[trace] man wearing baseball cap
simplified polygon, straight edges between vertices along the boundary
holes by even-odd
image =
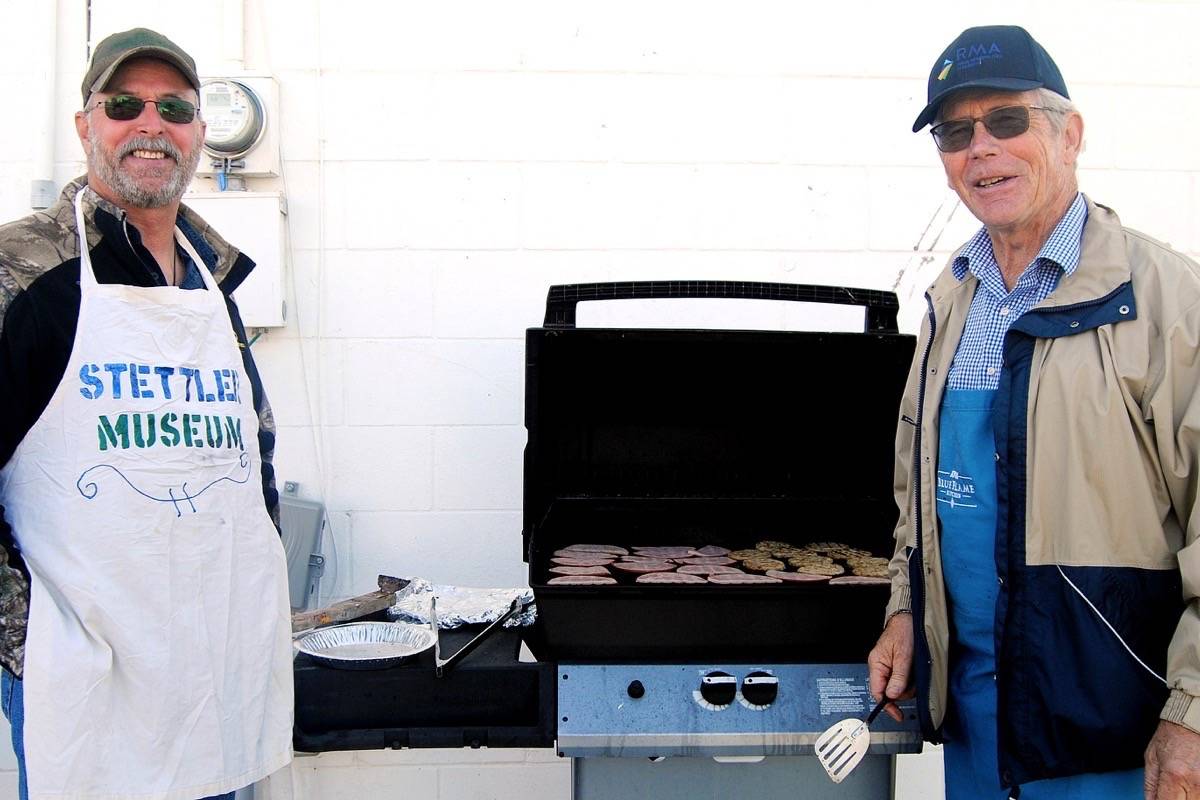
[[[1179,798],[1200,796],[1200,362],[1200,266],[1153,239],[1123,227],[1116,213],[1079,192],[1075,174],[1085,129],[1059,69],[1044,48],[1019,26],[990,26],[967,29],[936,59],[929,75],[927,101],[912,129],[930,128],[949,184],[983,226],[952,258],[927,293],[927,314],[898,416],[896,492],[899,516],[886,629],[869,657],[871,693],[896,700],[914,695],[925,738],[944,743],[946,797],[976,800],[991,798]]]
[[[232,294],[255,265],[180,202],[202,154],[205,125],[198,109],[198,74],[192,57],[162,34],[141,28],[114,34],[97,44],[82,84],[82,106],[74,121],[89,166],[50,209],[0,227],[0,633],[0,701],[11,724],[22,798],[221,799],[287,764],[291,758],[292,678],[286,563],[275,522],[278,501],[271,464],[275,428]]]

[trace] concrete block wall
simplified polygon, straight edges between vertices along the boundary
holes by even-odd
[[[526,582],[520,554],[524,329],[540,324],[547,285],[580,281],[688,278],[832,283],[898,290],[909,329],[921,312],[923,288],[976,224],[948,190],[929,137],[909,133],[933,57],[963,26],[1001,22],[1023,23],[1054,54],[1088,123],[1081,186],[1135,226],[1194,255],[1200,254],[1200,151],[1191,145],[1200,117],[1200,67],[1191,34],[1200,27],[1200,4],[1181,0],[945,3],[855,1],[821,6],[765,0],[707,3],[417,2],[385,0],[224,0],[220,3],[51,0],[56,11],[55,54],[43,53],[36,35],[14,37],[0,52],[0,74],[12,86],[39,85],[39,70],[53,69],[55,180],[60,185],[83,168],[71,120],[90,41],[134,24],[160,28],[192,51],[207,76],[244,69],[274,74],[280,84],[281,179],[252,180],[250,189],[285,190],[289,207],[289,323],[264,334],[254,346],[280,425],[277,472],[328,505],[331,538],[325,600],[367,591],[381,572],[467,585],[509,586]],[[561,798],[569,794],[569,767],[548,753],[439,752],[306,756],[263,793],[297,798],[374,797],[417,786],[425,796]],[[0,128],[0,218],[28,214],[34,123],[15,113]],[[939,779],[936,755],[901,759],[901,798],[935,796]],[[36,32],[46,7],[28,0],[0,0],[6,30]],[[0,755],[0,800],[13,782]]]

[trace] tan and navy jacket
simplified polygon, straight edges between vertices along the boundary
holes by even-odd
[[[79,247],[72,201],[87,181],[80,177],[66,186],[59,200],[50,208],[0,227],[0,388],[0,466],[5,465],[44,409],[62,379],[73,346],[80,302],[79,277]],[[177,224],[212,272],[225,298],[234,332],[238,338],[259,418],[264,502],[276,522],[278,501],[272,463],[275,439],[275,422],[264,394],[237,308],[230,296],[255,266],[251,260],[218,236],[198,215],[181,205]],[[92,193],[83,200],[90,256],[99,282],[151,287],[163,283],[161,272],[123,211]],[[22,671],[29,596],[28,575],[0,506],[0,664],[20,677]],[[20,536],[33,536],[36,532],[22,531]]]
[[[1089,200],[1079,265],[1048,298],[1015,322],[1005,338],[1003,371],[993,414],[997,470],[998,512],[995,556],[999,586],[995,623],[1001,782],[1007,787],[1047,777],[1138,767],[1160,717],[1200,731],[1200,518],[1200,265],[1140,233],[1124,228],[1114,212]],[[888,614],[911,610],[916,638],[914,666],[922,728],[929,739],[939,741],[947,703],[949,617],[943,580],[935,496],[940,402],[978,280],[969,274],[960,282],[947,267],[927,292],[928,309],[899,413],[894,491],[900,511]]]

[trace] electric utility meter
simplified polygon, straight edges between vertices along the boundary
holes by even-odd
[[[262,101],[248,85],[237,80],[225,79],[203,81],[199,91],[202,114],[207,126],[204,143],[205,150],[215,158],[228,159],[241,157],[254,148],[262,138],[266,125],[266,117]]]

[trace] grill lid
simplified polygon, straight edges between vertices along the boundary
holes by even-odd
[[[662,504],[731,501],[730,508],[758,504],[800,506],[850,528],[862,523],[878,530],[880,514],[895,520],[892,496],[893,446],[898,403],[916,340],[896,332],[896,296],[891,292],[784,284],[708,282],[655,282],[551,286],[545,327],[526,331],[526,428],[523,538],[526,561],[535,530],[545,539],[557,536],[554,509],[564,503],[576,508],[567,516],[586,522],[578,504],[637,509],[645,501],[649,513],[670,525],[671,513],[662,511]],[[574,305],[584,299],[729,297],[864,305],[865,333],[574,328]],[[591,531],[563,531],[571,541],[590,541]]]

